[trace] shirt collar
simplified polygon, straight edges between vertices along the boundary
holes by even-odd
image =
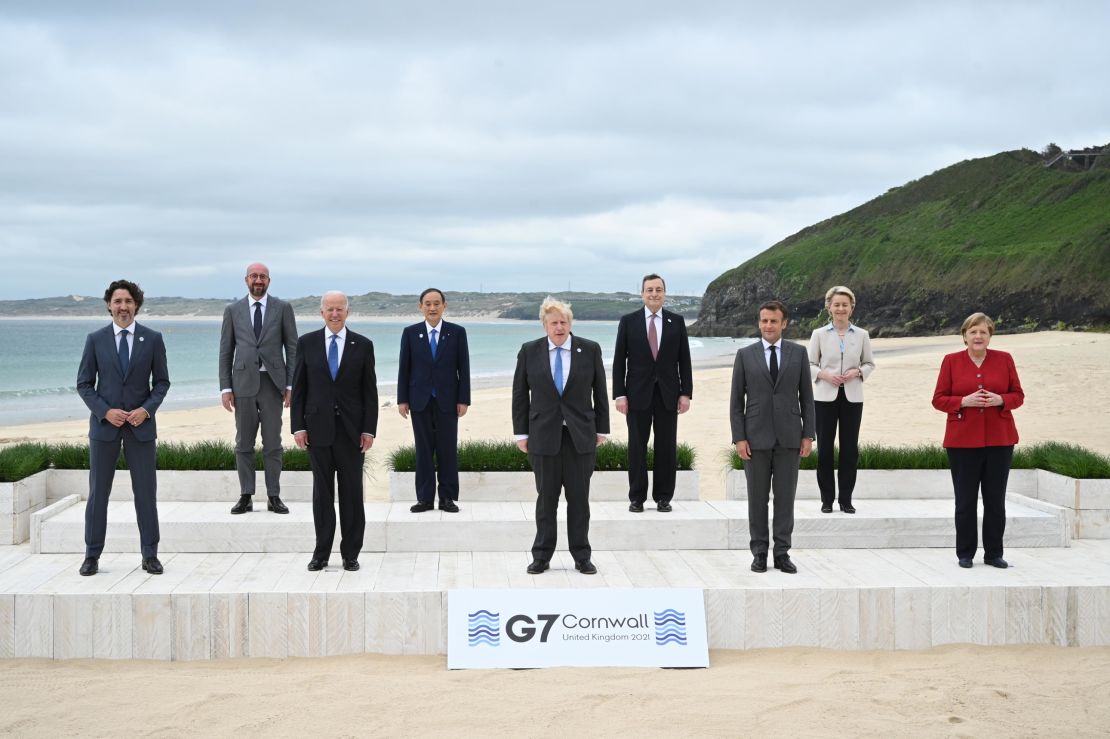
[[[549,352],[557,348],[563,349],[570,350],[570,345],[574,336],[570,335],[567,340],[560,348],[548,337],[548,350]]]
[[[262,304],[263,309],[267,308],[268,293],[258,299],[254,299],[253,295],[248,294],[248,303],[253,310],[254,303],[258,302]]]
[[[764,351],[767,351],[772,344],[768,343],[765,339],[761,337],[761,342],[763,346]],[[780,337],[778,341],[773,344],[778,350],[781,350],[782,338]]]
[[[340,343],[342,343],[346,340],[347,330],[345,326],[335,335],[338,336]],[[325,326],[325,335],[326,341],[330,342],[333,333],[329,327]]]
[[[645,320],[649,319],[653,315],[651,310],[645,304],[644,309],[644,316]],[[663,308],[661,307],[659,311],[654,314],[662,318],[662,312]]]
[[[835,326],[831,321],[826,328],[827,331],[835,331]],[[855,326],[850,321],[847,331],[852,332],[855,330]]]
[[[114,333],[114,336],[118,337],[121,331],[125,330],[129,331],[131,335],[135,335],[136,325],[138,325],[134,321],[125,329],[117,324],[113,321],[112,325]]]
[[[432,330],[437,330],[437,335],[441,337],[443,333],[443,323],[442,318],[440,322],[437,326],[433,327],[426,319],[424,323],[426,331],[429,335]]]

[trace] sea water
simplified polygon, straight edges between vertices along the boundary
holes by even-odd
[[[12,319],[0,322],[0,426],[87,417],[88,411],[76,392],[76,373],[87,334],[108,323],[98,319]],[[172,385],[163,409],[194,408],[219,404],[218,354],[221,319],[145,319],[140,315],[138,322],[163,333]],[[456,322],[466,327],[470,352],[472,382],[476,385],[509,383],[521,343],[544,336],[538,321],[472,321],[461,319]],[[369,337],[374,344],[379,391],[384,401],[395,395],[401,330],[420,319],[401,321],[351,319],[348,323],[350,329]],[[690,338],[691,352],[695,364],[724,363],[750,339]],[[575,334],[600,343],[606,366],[610,371],[617,326],[617,321],[576,321],[573,327]],[[323,326],[320,318],[300,317],[297,322],[299,333],[313,331]]]

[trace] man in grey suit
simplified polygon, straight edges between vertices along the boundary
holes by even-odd
[[[527,568],[528,574],[540,574],[548,569],[557,543],[557,512],[563,488],[567,498],[567,531],[569,546],[577,570],[588,575],[597,574],[597,568],[591,561],[592,550],[588,538],[590,516],[589,487],[595,464],[596,447],[604,442],[610,429],[605,373],[599,344],[571,334],[572,313],[569,305],[549,297],[539,309],[547,337],[525,343],[518,354],[512,393],[512,413],[513,431],[518,447],[529,456],[535,474],[537,497],[535,513],[537,532],[532,549],[533,562]]]
[[[156,504],[156,426],[154,415],[167,394],[170,385],[164,342],[160,333],[135,323],[135,318],[143,303],[143,292],[136,283],[119,279],[110,284],[103,296],[114,323],[88,334],[78,371],[77,391],[91,412],[89,432],[90,486],[85,515],[86,555],[79,572],[83,577],[97,574],[100,555],[105,545],[108,504],[121,444],[130,473],[140,538],[143,570],[154,575],[163,574],[163,568],[157,556],[159,528]]]
[[[241,495],[230,513],[241,514],[252,510],[255,490],[255,442],[261,425],[264,474],[268,498],[268,510],[282,514],[289,512],[280,498],[280,475],[282,467],[282,450],[281,437],[283,408],[290,407],[295,354],[298,337],[293,310],[289,304],[269,294],[270,276],[266,264],[254,263],[247,267],[245,280],[249,295],[227,306],[224,311],[219,350],[219,378],[224,409],[235,413],[236,431],[236,459]]]
[[[760,305],[759,322],[761,340],[738,351],[733,370],[730,410],[733,443],[744,464],[747,486],[750,546],[754,558],[751,567],[753,572],[766,572],[769,543],[767,501],[773,488],[774,499],[773,534],[774,567],[790,575],[798,571],[789,556],[794,520],[793,512],[800,460],[811,453],[815,427],[813,394],[806,349],[781,338],[788,323],[788,310],[782,302],[774,300]]]

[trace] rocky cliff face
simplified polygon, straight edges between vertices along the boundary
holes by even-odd
[[[792,310],[790,336],[797,339],[828,320],[823,303],[824,292],[836,283],[850,286],[859,299],[853,319],[876,336],[926,335],[953,332],[970,312],[985,311],[1007,332],[1061,328],[1107,330],[1110,326],[1110,168],[1095,167],[1084,171],[1049,170],[1037,153],[1022,150],[957,164],[892,191],[855,209],[801,231],[713,281],[706,291],[692,334],[703,336],[756,336],[757,307],[766,300],[781,299]]]

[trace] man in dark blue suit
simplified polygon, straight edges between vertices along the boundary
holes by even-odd
[[[411,415],[415,442],[416,462],[415,482],[417,502],[409,509],[415,513],[431,510],[435,505],[437,469],[439,509],[449,512],[458,512],[457,502],[459,490],[457,453],[458,419],[465,415],[471,402],[469,356],[466,331],[462,326],[442,320],[447,304],[444,294],[436,288],[429,288],[420,293],[419,308],[425,320],[404,329],[401,339],[397,391],[399,414],[406,419]]]
[[[130,471],[141,546],[142,568],[150,574],[162,574],[163,568],[157,556],[159,527],[156,504],[156,424],[154,416],[170,387],[165,346],[160,333],[134,322],[143,302],[143,292],[136,283],[119,279],[110,284],[103,296],[114,323],[88,335],[78,371],[77,391],[91,412],[89,436],[90,462],[90,487],[85,516],[86,557],[80,569],[81,576],[96,575],[100,555],[105,545],[108,503],[121,446]]]

